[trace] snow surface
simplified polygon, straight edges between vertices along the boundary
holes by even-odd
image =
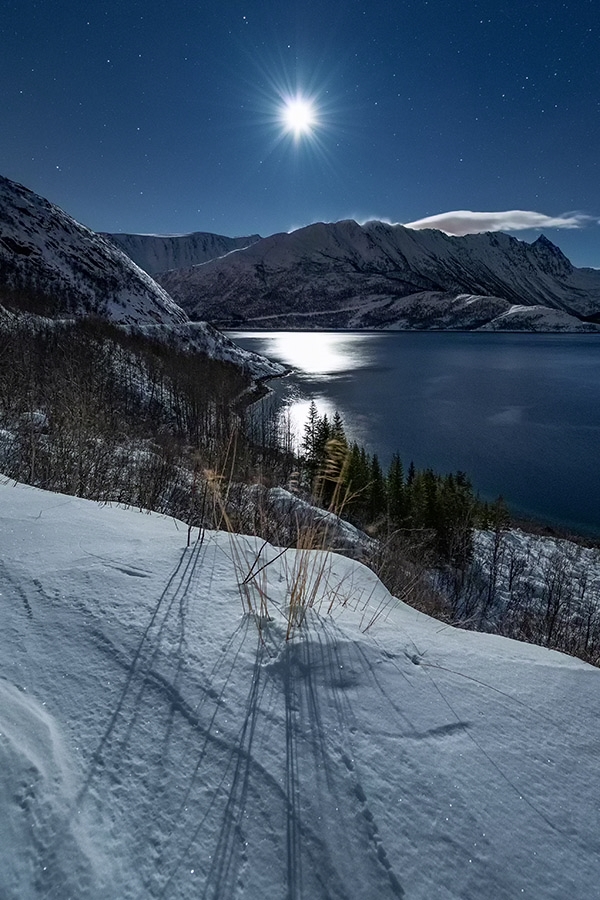
[[[489,583],[495,559],[494,592],[498,606],[503,607],[518,593],[530,595],[533,600],[546,602],[548,588],[554,586],[555,596],[560,589],[562,605],[569,605],[569,613],[574,616],[589,604],[600,609],[600,548],[595,546],[587,547],[566,539],[531,534],[518,529],[510,529],[501,533],[499,541],[493,530],[475,530],[474,537],[475,564],[483,574],[485,584]]]
[[[592,323],[584,322],[563,311],[541,306],[536,307],[520,305],[512,305],[509,309],[478,329],[484,331],[516,331],[520,330],[537,332],[570,333],[599,331],[600,327]]]
[[[0,485],[0,806],[0,896],[9,900],[33,898],[295,898],[395,898],[455,900],[597,897],[600,874],[599,749],[600,745],[600,671],[557,653],[506,639],[452,629],[395,601],[367,569],[342,557],[314,555],[316,602],[303,627],[286,643],[283,616],[298,557],[263,546],[259,539],[210,532],[187,548],[187,527],[169,519],[5,483]],[[262,568],[255,580],[270,598],[271,621],[263,621],[261,636],[254,617],[244,613],[238,586],[260,553]]]

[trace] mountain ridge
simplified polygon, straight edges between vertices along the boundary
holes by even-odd
[[[152,276],[158,272],[173,269],[190,267],[227,254],[235,250],[242,249],[262,238],[258,234],[241,237],[232,237],[199,231],[185,234],[172,234],[164,235],[154,234],[112,233],[102,232],[101,236],[108,240],[124,252],[141,268]]]
[[[470,317],[447,322],[448,306],[439,305],[437,321],[432,324],[429,316],[420,317],[415,297],[430,304],[438,297],[452,304],[462,295],[480,298],[479,306],[489,304],[490,297],[503,303],[496,315],[510,313],[519,328],[515,308],[540,306],[545,325],[541,330],[597,330],[585,319],[600,314],[600,271],[576,268],[544,235],[531,244],[499,232],[455,237],[434,229],[416,230],[375,221],[360,225],[351,219],[333,223],[315,223],[290,233],[274,234],[226,256],[186,269],[157,274],[157,279],[193,318],[205,318],[219,326],[261,326],[259,322],[275,315],[281,318],[281,327],[294,327],[299,315],[318,328],[324,313],[338,314],[337,328],[474,328]],[[493,326],[493,318],[480,322],[475,327]]]
[[[190,320],[208,322],[217,327],[424,330],[453,330],[593,332],[600,331],[600,270],[578,268],[543,234],[530,244],[498,231],[454,237],[436,229],[417,230],[373,220],[362,225],[350,219],[332,223],[317,222],[289,233],[231,238],[204,232],[176,235],[95,234],[52,203],[0,175],[0,296],[16,298],[20,291],[35,299],[42,314],[97,315],[122,324],[183,325]],[[173,267],[150,276],[162,263]]]

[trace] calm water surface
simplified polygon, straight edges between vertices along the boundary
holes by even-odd
[[[575,335],[301,332],[237,332],[230,335],[239,344],[294,368],[292,377],[270,383],[281,402],[289,405],[299,433],[312,397],[322,413],[340,411],[350,437],[363,443],[386,463],[396,449],[407,464],[412,459],[418,467],[430,466],[439,471],[465,470],[483,497],[502,495],[516,512],[600,533],[600,336]]]

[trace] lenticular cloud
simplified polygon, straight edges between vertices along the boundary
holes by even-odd
[[[462,236],[468,234],[492,231],[515,231],[536,228],[581,228],[589,221],[589,217],[578,213],[552,217],[534,211],[514,210],[495,212],[475,212],[467,210],[459,210],[439,214],[404,224],[406,227],[419,230],[429,228],[437,229],[451,235]]]

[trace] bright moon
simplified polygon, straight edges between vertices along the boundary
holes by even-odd
[[[287,101],[282,111],[282,119],[286,130],[292,132],[297,139],[305,134],[309,134],[317,121],[315,111],[311,102],[302,98],[298,98]]]

